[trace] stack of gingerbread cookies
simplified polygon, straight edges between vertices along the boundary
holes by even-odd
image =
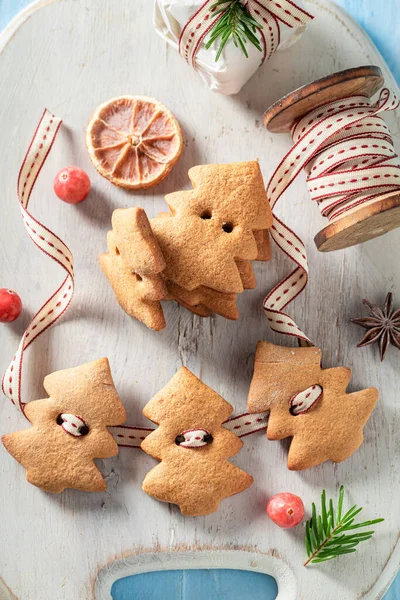
[[[101,267],[111,284],[117,299],[124,311],[146,324],[150,329],[159,330],[165,328],[165,320],[160,300],[174,300],[195,314],[206,317],[214,313],[229,319],[237,319],[236,294],[257,286],[251,260],[270,260],[269,228],[272,224],[272,215],[258,161],[242,163],[196,166],[188,172],[194,189],[169,194],[165,198],[171,212],[162,213],[150,221],[142,208],[118,209],[112,215],[112,230],[108,234],[108,252],[99,257]]]

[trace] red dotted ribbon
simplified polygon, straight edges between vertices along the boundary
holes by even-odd
[[[23,220],[27,233],[39,249],[60,265],[67,275],[62,283],[35,315],[25,331],[15,354],[2,379],[2,389],[5,396],[9,398],[17,408],[23,412],[25,404],[21,397],[21,387],[24,352],[38,337],[42,333],[56,322],[67,309],[72,299],[74,286],[73,263],[73,257],[69,249],[62,240],[35,218],[28,210],[29,201],[37,178],[54,142],[62,122],[46,109],[41,118],[21,167],[18,180],[17,194]]]
[[[59,415],[57,423],[60,425],[65,432],[75,437],[82,437],[88,433],[89,429],[84,419],[78,415],[71,414],[67,413],[63,413]]]
[[[240,0],[252,17],[259,23],[262,29],[258,31],[263,47],[263,51],[261,63],[269,59],[279,46],[280,40],[280,22],[291,28],[304,27],[314,17],[290,0]],[[198,9],[184,27],[181,33],[179,41],[179,51],[188,63],[195,67],[196,55],[204,39],[214,26],[224,15],[232,0],[228,0],[225,4],[215,6],[216,0],[206,0],[202,6]],[[226,8],[216,15],[216,11]]]
[[[253,433],[266,429],[268,421],[268,412],[252,414],[245,413],[229,419],[223,424],[226,428],[234,433],[239,437],[244,437]],[[126,447],[140,447],[141,443],[155,428],[141,428],[125,425],[123,426],[110,428],[115,440],[119,446]]]
[[[314,384],[305,390],[300,392],[296,394],[290,399],[289,404],[291,414],[295,416],[302,414],[309,411],[318,401],[322,397],[323,389],[320,385]]]
[[[304,168],[311,198],[317,202],[323,215],[332,222],[339,218],[373,202],[379,196],[395,194],[400,191],[400,161],[394,149],[392,136],[379,113],[397,109],[400,100],[389,89],[383,89],[377,102],[373,104],[364,96],[350,97],[329,103],[310,112],[295,124],[292,129],[294,145],[279,164],[268,184],[267,193],[272,208]],[[263,306],[271,327],[276,332],[297,337],[302,343],[311,344],[309,338],[283,310],[290,302],[304,290],[308,280],[308,265],[305,247],[295,233],[274,216],[271,232],[272,238],[297,266],[294,271],[276,286],[264,300]]]

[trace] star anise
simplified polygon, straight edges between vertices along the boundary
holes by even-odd
[[[368,330],[360,342],[357,347],[365,346],[375,342],[379,343],[379,349],[381,361],[383,361],[390,343],[400,350],[400,309],[394,310],[392,306],[392,293],[389,292],[386,297],[385,302],[382,308],[369,302],[364,299],[363,304],[369,308],[369,316],[355,319],[351,319],[352,322],[363,327]]]

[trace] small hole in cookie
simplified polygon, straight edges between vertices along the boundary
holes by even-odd
[[[185,441],[185,437],[182,435],[178,435],[175,439],[175,444],[178,445],[179,445]]]
[[[89,432],[89,427],[86,425],[84,425],[80,427],[78,431],[83,436],[87,435]]]
[[[135,273],[136,280],[139,282],[141,282],[143,280],[141,276],[139,274]]]
[[[56,422],[58,425],[62,425],[64,423],[64,419],[63,419],[61,414],[59,414],[56,419]]]
[[[202,220],[208,220],[212,218],[212,214],[210,210],[206,210],[200,215]]]
[[[289,409],[290,414],[293,416],[299,416],[294,412],[296,408],[296,407],[297,406],[291,406]]]
[[[115,252],[118,257],[120,254],[119,248],[117,247],[115,247]]]
[[[224,223],[222,227],[223,231],[227,233],[231,233],[233,230],[233,224],[229,222],[228,223]]]
[[[213,441],[213,436],[210,434],[205,434],[203,438],[203,441],[208,444],[211,444]]]

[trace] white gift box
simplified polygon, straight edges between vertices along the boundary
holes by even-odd
[[[215,60],[220,44],[220,40],[216,40],[209,49],[204,48],[208,38],[208,34],[200,45],[195,58],[195,67],[202,79],[211,90],[227,95],[236,94],[260,66],[262,59],[260,51],[251,43],[247,43],[248,59],[240,48],[235,46],[231,38],[227,43],[218,61]],[[178,51],[181,34],[186,25],[204,4],[204,0],[155,0],[154,13],[154,25],[157,33]],[[294,29],[279,20],[279,50],[286,49],[299,39],[307,25],[300,25]],[[304,11],[304,0],[296,0],[296,6]],[[257,31],[255,35],[261,40],[261,34]],[[264,1],[264,5],[268,5],[268,1]]]

